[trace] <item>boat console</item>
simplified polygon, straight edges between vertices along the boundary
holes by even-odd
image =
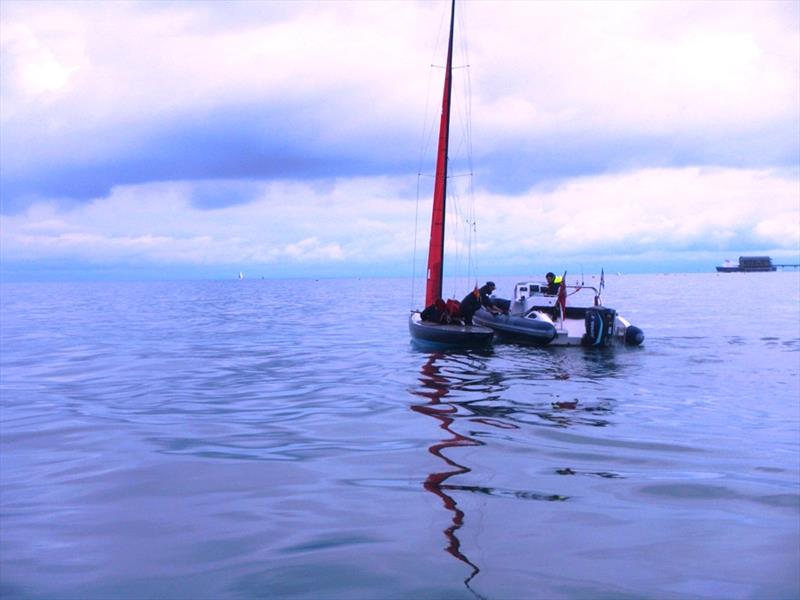
[[[512,314],[524,315],[533,310],[549,314],[553,317],[557,316],[558,296],[546,293],[547,284],[528,282],[523,282],[515,285],[514,292],[514,298],[510,308]],[[601,306],[600,295],[593,286],[566,285],[568,298],[566,318],[583,319],[587,308]]]

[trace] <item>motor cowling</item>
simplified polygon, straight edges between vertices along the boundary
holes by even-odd
[[[639,328],[631,325],[626,328],[625,335],[625,343],[630,345],[637,346],[641,345],[644,340],[644,332]]]
[[[607,346],[611,343],[616,312],[614,309],[598,306],[586,309],[585,322],[585,333],[582,339],[582,345],[586,346],[597,347]]]

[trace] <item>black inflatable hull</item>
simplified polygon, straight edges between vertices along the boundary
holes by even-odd
[[[478,324],[489,328],[505,339],[537,345],[546,345],[558,336],[554,324],[545,321],[519,316],[514,316],[506,314],[495,315],[482,308],[474,314],[473,321]]]
[[[414,312],[409,319],[409,331],[414,341],[426,345],[444,348],[450,347],[463,348],[477,348],[484,347],[491,343],[494,333],[492,329],[477,324],[473,325],[465,325],[443,324],[422,321],[419,314]]]

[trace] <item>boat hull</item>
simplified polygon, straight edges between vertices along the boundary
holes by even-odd
[[[772,267],[754,268],[733,267],[717,266],[716,268],[717,272],[723,273],[744,272],[772,272],[777,271],[777,267],[773,266]]]
[[[640,346],[644,340],[644,334],[642,330],[632,325],[613,310],[596,307],[587,309],[575,307],[570,314],[581,316],[553,322],[548,314],[540,311],[531,311],[525,318],[521,315],[494,315],[484,309],[479,310],[473,318],[476,323],[493,329],[498,338],[513,342],[544,346],[562,346],[607,347],[615,345]],[[587,318],[589,312],[595,313]]]
[[[444,348],[451,347],[465,348],[463,347],[475,348],[484,347],[491,343],[494,333],[492,329],[479,325],[463,325],[434,323],[422,320],[419,312],[413,312],[409,319],[409,331],[414,341],[422,344]]]
[[[768,256],[740,256],[737,264],[732,263],[730,260],[726,260],[724,264],[716,267],[717,272],[727,273],[732,272],[773,272],[777,270],[777,266],[773,264],[772,259]]]
[[[547,345],[557,337],[556,329],[552,322],[537,318],[525,317],[518,315],[501,314],[495,315],[482,308],[473,317],[474,322],[491,329],[502,338],[518,342],[539,345]]]
[[[613,315],[612,320],[595,318],[592,323],[587,323],[587,319],[580,319],[568,318],[563,321],[558,321],[556,325],[557,335],[548,346],[577,346],[599,348],[618,346],[636,347],[642,345],[645,339],[644,332],[639,328],[632,325],[625,319],[617,315]]]

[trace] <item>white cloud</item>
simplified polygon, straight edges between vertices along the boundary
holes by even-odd
[[[480,74],[481,113],[493,116],[489,129],[521,127],[546,131],[600,130],[657,133],[743,127],[788,118],[795,120],[800,94],[797,57],[800,52],[797,6],[779,2],[729,2],[723,6],[706,2],[566,2],[494,3],[468,3],[467,9],[475,13],[472,32],[478,55],[475,68]]]
[[[262,106],[266,117],[277,106],[313,106],[307,118],[319,122],[322,136],[337,142],[341,136],[388,118],[420,123],[426,56],[415,19],[430,9],[409,4],[378,2],[261,3],[221,4],[213,11],[242,11],[241,20],[219,19],[219,26],[201,22],[209,8],[191,2],[156,5],[149,3],[37,3],[4,1],[3,50],[3,121],[16,126],[7,130],[7,136],[25,126],[18,136],[59,140],[58,150],[50,145],[25,158],[32,161],[44,154],[99,156],[183,114],[201,114],[221,107]],[[16,165],[22,157],[6,157],[8,164]],[[407,113],[408,106],[417,107],[413,116]]]
[[[385,265],[388,270],[409,262],[414,243],[413,181],[400,177],[332,178],[312,184],[295,181],[248,181],[247,202],[207,211],[193,206],[192,191],[204,181],[168,181],[199,172],[170,176],[170,158],[146,163],[153,173],[132,173],[146,136],[172,128],[184,117],[201,129],[220,115],[238,115],[243,107],[259,108],[239,125],[258,135],[229,137],[251,143],[292,144],[295,122],[313,132],[314,157],[335,160],[372,159],[383,152],[403,155],[418,142],[429,85],[428,121],[436,123],[442,72],[427,65],[443,61],[441,49],[432,53],[433,39],[444,41],[447,2],[62,3],[5,0],[2,4],[2,153],[4,180],[19,171],[34,182],[62,176],[92,189],[114,186],[109,194],[82,205],[41,197],[21,213],[3,217],[3,261],[59,259],[206,265],[251,262],[286,269],[298,264]],[[535,253],[638,255],[751,246],[798,251],[799,178],[764,169],[763,152],[740,152],[742,168],[648,168],[648,159],[631,150],[620,163],[637,169],[593,176],[602,169],[583,165],[584,156],[626,151],[609,147],[616,139],[667,139],[691,156],[719,155],[749,136],[769,151],[774,142],[760,133],[777,131],[789,154],[796,152],[800,106],[800,4],[780,2],[698,2],[460,2],[457,14],[468,23],[468,53],[456,56],[458,85],[471,85],[476,155],[518,153],[518,163],[536,165],[540,157],[527,140],[563,140],[572,169],[538,177],[561,182],[548,191],[533,186],[535,176],[506,184],[521,193],[478,192],[478,238],[483,266],[522,264]],[[150,184],[114,185],[113,174],[92,187],[97,172],[50,168],[83,164]],[[423,256],[429,216],[423,203],[417,257]],[[274,140],[268,117],[285,126],[291,137]],[[228,150],[235,166],[237,147],[232,143]],[[202,155],[209,165],[224,157]],[[175,153],[192,153],[177,142]],[[661,147],[660,158],[675,150]]]
[[[397,182],[381,178],[366,180],[332,182],[327,188],[312,185],[284,182],[264,185],[256,200],[251,203],[213,210],[201,210],[191,205],[191,190],[202,183],[169,183],[119,187],[108,197],[64,211],[52,203],[35,204],[23,214],[3,217],[3,257],[8,261],[71,258],[93,262],[133,261],[202,264],[262,263],[289,266],[294,263],[341,261],[347,259],[365,262],[386,257],[385,246],[396,243],[396,237],[410,239],[413,234],[411,226],[397,230],[398,206],[409,206],[408,202],[390,195]],[[414,215],[408,214],[404,218],[408,222]]]
[[[684,250],[699,247],[715,250],[727,248],[729,244],[749,240],[759,240],[766,247],[800,251],[800,184],[795,178],[786,178],[769,171],[685,168],[681,169],[647,169],[626,173],[573,179],[548,192],[532,192],[516,197],[490,197],[478,203],[479,222],[484,223],[482,236],[503,240],[503,246],[512,250],[502,253],[509,257],[520,252],[554,252],[558,253],[627,252],[631,254],[654,249]]]
[[[307,118],[316,122],[321,139],[336,144],[343,136],[362,135],[388,123],[406,123],[416,136],[423,106],[428,63],[443,61],[430,51],[446,13],[446,3],[378,2],[244,3],[212,5],[191,3],[36,3],[8,1],[3,3],[3,116],[49,140],[54,135],[66,152],[102,153],[114,147],[114,137],[98,133],[116,130],[120,143],[132,143],[138,127],[148,130],[187,111],[197,115],[221,106],[261,105],[267,115],[271,106],[309,106]],[[797,57],[799,50],[796,4],[776,2],[730,2],[723,11],[713,2],[467,2],[458,6],[469,26],[469,56],[458,56],[457,64],[469,62],[477,125],[486,144],[509,135],[524,137],[539,132],[597,131],[644,134],[757,129],[785,118],[795,123],[800,94]]]
[[[109,197],[66,211],[44,203],[33,206],[25,214],[3,217],[3,251],[5,261],[69,258],[91,262],[206,265],[261,264],[278,274],[292,273],[293,266],[315,262],[328,265],[335,263],[393,272],[392,265],[409,264],[413,250],[415,202],[392,191],[409,186],[406,180],[372,179],[330,181],[326,187],[297,183],[265,184],[254,202],[213,210],[200,210],[190,205],[191,184],[180,183],[120,187]],[[594,258],[603,255],[636,257],[640,253],[671,251],[722,251],[744,242],[797,252],[800,248],[800,189],[797,181],[766,171],[682,169],[649,169],[618,175],[577,178],[547,192],[534,190],[519,196],[476,194],[480,262],[486,269],[525,264],[529,257],[579,255]],[[417,257],[422,262],[426,253],[429,198],[421,201]],[[467,249],[461,238],[459,251],[466,260]]]

